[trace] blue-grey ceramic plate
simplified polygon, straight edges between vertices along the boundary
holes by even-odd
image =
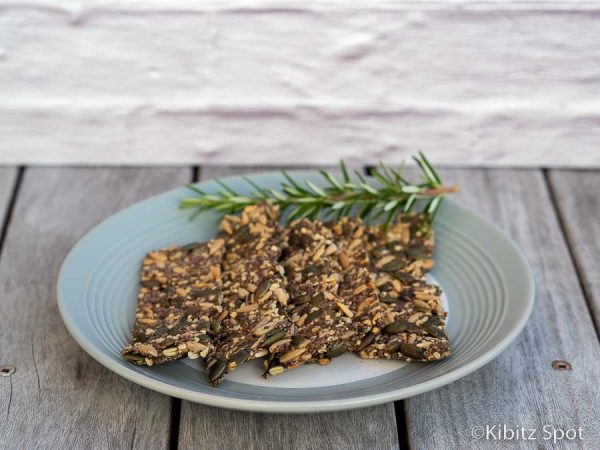
[[[444,290],[449,311],[449,332],[453,353],[450,358],[436,363],[402,363],[390,361],[365,361],[353,355],[342,355],[327,366],[309,365],[266,380],[260,378],[261,368],[258,361],[243,365],[216,388],[209,386],[199,360],[179,361],[151,368],[134,366],[120,358],[120,350],[127,341],[134,316],[140,262],[148,251],[162,247],[210,239],[217,230],[218,216],[206,212],[191,223],[188,212],[177,209],[180,199],[190,194],[183,187],[143,201],[109,218],[91,231],[74,247],[64,262],[58,281],[58,302],[63,319],[72,336],[97,361],[125,378],[151,389],[176,397],[219,407],[268,412],[312,412],[363,407],[405,398],[431,390],[456,380],[481,367],[504,350],[523,328],[532,309],[534,294],[534,285],[531,272],[520,250],[494,225],[452,201],[445,202],[436,220],[436,266],[432,275]],[[266,173],[251,177],[259,184],[268,187],[278,187],[283,177],[277,173]],[[240,191],[252,190],[240,177],[234,177],[226,181]],[[297,172],[295,176],[321,183],[319,175],[314,172]],[[206,191],[217,191],[216,182],[206,182],[199,185]]]

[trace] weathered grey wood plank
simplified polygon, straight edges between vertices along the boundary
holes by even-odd
[[[597,331],[600,333],[600,261],[598,257],[600,249],[600,171],[573,171],[553,170],[548,173],[548,179],[567,237],[594,318]]]
[[[287,449],[393,449],[399,447],[393,403],[359,410],[307,415],[273,415],[232,411],[200,405],[184,401],[182,405],[179,444],[180,449],[202,448],[207,449]],[[261,168],[245,169],[211,167],[201,170],[201,178],[206,179],[263,170]]]
[[[92,448],[96,449],[139,448],[164,448],[168,447],[171,410],[171,399],[138,386],[121,378],[104,368],[81,350],[65,329],[59,316],[55,295],[55,283],[60,265],[67,252],[83,233],[110,214],[135,201],[190,181],[191,169],[26,169],[5,242],[0,263],[0,364],[13,364],[18,370],[10,377],[0,377],[0,448]]]
[[[0,167],[0,230],[2,230],[6,213],[17,177],[18,169],[11,167]]]
[[[543,440],[543,425],[567,428],[583,427],[584,442],[560,443],[557,447],[594,447],[600,440],[600,386],[597,381],[600,374],[600,346],[563,236],[541,171],[442,170],[444,181],[460,184],[462,192],[458,198],[460,202],[477,210],[503,228],[521,246],[533,269],[536,282],[536,301],[531,319],[522,334],[503,354],[483,368],[457,382],[432,392],[405,401],[410,445],[413,449],[482,448],[497,448],[499,443],[492,440],[477,440],[471,437],[471,427],[502,424],[512,427],[536,428],[538,441],[511,440],[511,448],[556,448],[551,441]],[[552,360],[568,360],[572,365],[573,371],[552,370]]]

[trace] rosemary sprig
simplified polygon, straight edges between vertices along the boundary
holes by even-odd
[[[327,171],[319,171],[326,182],[327,187],[320,187],[308,180],[302,183],[283,170],[284,181],[279,190],[259,186],[249,178],[244,177],[254,190],[249,195],[238,192],[220,180],[215,180],[221,188],[216,194],[210,194],[194,186],[188,186],[197,196],[183,199],[179,207],[196,209],[192,218],[207,210],[214,210],[226,214],[235,214],[247,206],[266,202],[278,206],[287,213],[286,221],[302,218],[315,218],[320,215],[325,218],[337,218],[355,213],[365,220],[374,220],[384,217],[386,225],[391,224],[399,213],[409,211],[419,203],[426,202],[423,209],[429,221],[433,221],[446,194],[457,192],[458,186],[444,186],[439,176],[422,152],[414,158],[421,172],[421,182],[411,183],[402,174],[402,167],[394,169],[380,163],[379,167],[372,169],[371,175],[380,185],[374,185],[358,171],[354,171],[355,179],[352,179],[344,162],[340,162],[341,180]]]

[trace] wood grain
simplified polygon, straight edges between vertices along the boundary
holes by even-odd
[[[0,167],[0,230],[2,230],[8,207],[17,177],[18,169],[10,167]]]
[[[477,210],[500,226],[520,245],[533,269],[536,282],[536,301],[531,319],[520,336],[503,354],[477,372],[445,387],[405,401],[410,446],[415,449],[437,449],[458,448],[465,449],[497,448],[499,442],[472,439],[470,427],[503,424],[512,427],[536,428],[539,434],[536,442],[513,440],[509,446],[521,448],[555,448],[550,441],[543,440],[543,425],[567,428],[583,427],[584,442],[560,443],[556,447],[592,447],[600,440],[600,386],[597,381],[600,374],[600,347],[557,216],[541,171],[518,171],[442,170],[444,181],[461,185],[460,202]],[[572,365],[573,371],[552,370],[552,360],[568,360]]]
[[[597,330],[600,334],[600,261],[598,257],[600,248],[600,178],[600,171],[564,171],[549,171],[548,176],[549,183],[574,258],[595,323]]]
[[[358,410],[306,415],[276,415],[231,411],[205,406],[184,401],[182,405],[179,444],[180,449],[202,448],[207,449],[287,449],[398,449],[399,445],[393,403]],[[201,170],[201,179],[220,177],[260,170],[260,168],[244,169],[212,167]]]
[[[0,364],[16,365],[17,371],[10,377],[0,377],[0,448],[83,448],[106,449],[134,448],[145,449],[164,448],[168,446],[171,415],[171,399],[124,380],[103,367],[86,354],[68,334],[59,316],[55,294],[55,283],[61,263],[69,250],[82,234],[112,213],[140,199],[187,182],[191,179],[191,171],[187,169],[54,169],[26,169],[6,238],[0,263]]]

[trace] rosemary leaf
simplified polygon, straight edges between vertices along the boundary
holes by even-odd
[[[249,194],[245,195],[237,191],[222,180],[215,180],[219,187],[216,193],[209,193],[194,186],[187,186],[196,196],[182,199],[180,205],[181,209],[195,209],[192,218],[203,212],[210,210],[231,214],[239,212],[246,206],[266,202],[279,207],[288,221],[304,217],[312,218],[333,216],[337,218],[355,213],[366,220],[374,221],[384,216],[387,226],[392,223],[400,212],[408,212],[422,203],[429,222],[433,221],[445,196],[458,190],[456,186],[444,186],[439,175],[421,151],[414,158],[421,172],[422,181],[417,183],[410,182],[402,174],[402,166],[397,169],[391,168],[380,162],[378,167],[372,169],[370,179],[356,170],[353,181],[344,162],[340,161],[341,179],[326,170],[319,171],[325,182],[323,187],[309,180],[297,180],[285,170],[280,171],[284,178],[279,189],[262,187],[248,177],[242,177],[254,190]]]

